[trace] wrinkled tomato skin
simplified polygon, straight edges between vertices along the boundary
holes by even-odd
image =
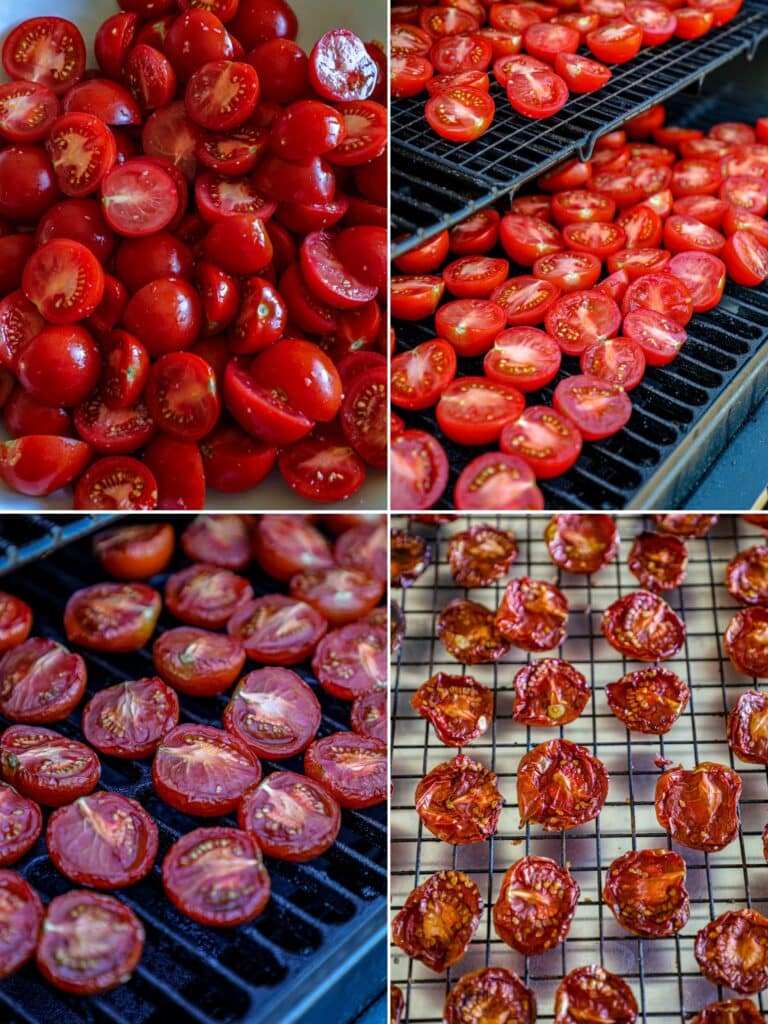
[[[521,820],[539,822],[546,831],[568,830],[593,819],[600,813],[608,792],[609,777],[604,764],[582,747],[568,740],[558,739],[545,742],[531,749],[520,761],[517,780],[518,804]]]
[[[510,567],[517,557],[518,549],[514,535],[508,531],[499,529],[488,524],[474,525],[462,532],[453,535],[449,541],[447,555],[453,578],[457,585],[465,587],[486,586],[507,574]]]
[[[508,583],[495,619],[497,628],[505,639],[521,649],[535,652],[548,650],[560,645],[566,637],[566,622],[568,614],[568,601],[557,587],[546,582],[524,577]]]
[[[223,515],[215,516],[199,515],[194,518],[182,534],[181,543],[185,554],[194,561],[210,563],[235,571],[243,569],[251,559],[250,539],[246,525],[242,517],[235,515]]]
[[[11,721],[33,724],[45,724],[64,719],[72,712],[82,698],[85,691],[87,673],[83,659],[52,640],[33,637],[10,649],[0,658],[0,712]]]
[[[601,621],[602,632],[610,644],[626,657],[644,661],[656,661],[671,658],[682,648],[686,636],[685,624],[662,598],[647,591],[634,591],[615,601],[605,612]]]
[[[527,855],[506,870],[493,910],[493,924],[497,935],[509,946],[526,956],[538,955],[554,947],[566,938],[573,919],[580,894],[580,888],[567,867],[563,868],[550,858]]]
[[[433,546],[423,537],[415,535],[404,529],[393,529],[390,534],[390,581],[392,587],[410,587],[424,573],[432,561],[434,551]]]
[[[764,1018],[754,1003],[747,999],[730,999],[710,1004],[702,1008],[689,1024],[764,1024]]]
[[[654,517],[658,528],[664,533],[691,538],[699,538],[705,536],[718,519],[718,515],[700,514],[666,513],[668,514],[659,514]]]
[[[147,642],[154,630],[162,605],[159,593],[144,583],[105,583],[75,591],[70,597],[65,608],[64,617],[65,632],[69,641],[94,650],[113,652],[121,652],[137,650]]]
[[[516,722],[534,727],[554,727],[566,725],[578,718],[585,708],[591,696],[591,689],[585,677],[568,662],[562,659],[550,658],[530,662],[518,671],[514,679],[515,699],[513,717]]]
[[[637,578],[644,589],[657,593],[672,589],[681,585],[686,575],[688,553],[684,541],[676,537],[643,530],[635,539],[629,554],[627,563],[630,570]]]
[[[23,795],[46,807],[60,806],[92,791],[98,783],[101,771],[99,759],[94,752],[83,743],[65,738],[52,730],[39,726],[15,725],[5,730],[0,740],[0,774]],[[53,764],[53,758],[58,758],[55,770],[41,769],[41,765]],[[60,769],[65,755],[68,768],[66,776]],[[40,764],[34,763],[37,756]]]
[[[433,972],[442,973],[461,959],[478,927],[483,907],[483,902],[478,887],[470,877],[461,871],[446,870],[435,873],[411,892],[393,922],[392,929],[393,941],[410,957],[418,960]]]
[[[737,758],[743,762],[768,765],[768,697],[765,693],[755,690],[749,690],[740,694],[736,704],[729,713],[727,721],[728,743]]]
[[[555,1024],[579,1024],[591,1016],[595,1020],[613,1021],[617,1024],[635,1024],[638,1017],[637,1002],[630,988],[623,979],[596,965],[575,968],[567,974],[558,987],[555,997]]]
[[[17,792],[12,786],[2,782],[0,786],[0,867],[6,867],[16,862],[34,846],[42,831],[42,815],[38,804]],[[0,975],[2,975],[2,960],[0,956]]]
[[[655,666],[628,673],[617,681],[606,684],[606,695],[609,706],[618,719],[629,729],[643,733],[659,735],[669,731],[687,706],[690,696],[689,687],[673,672],[660,666]]]
[[[527,987],[513,971],[504,967],[486,967],[463,975],[449,993],[444,1004],[443,1019],[446,1024],[463,1024],[467,1021],[494,1020],[506,1020],[522,1024],[532,1024],[536,1019],[536,997],[533,991]]]
[[[509,651],[509,645],[496,627],[493,613],[484,606],[472,601],[456,598],[448,603],[441,611],[437,625],[437,635],[449,653],[462,664],[475,664],[494,662]]]
[[[768,624],[768,608],[761,606],[750,606],[741,609],[733,617],[726,628],[725,637],[725,647],[732,664],[736,670],[748,676],[768,677],[768,642],[766,638],[766,628]]]
[[[363,808],[382,803],[387,799],[387,745],[373,738],[349,732],[337,732],[313,742],[304,754],[304,770],[307,775],[324,785],[343,808]],[[355,763],[345,771],[345,766],[350,760]]]
[[[709,923],[697,933],[694,949],[694,953],[701,971],[713,984],[722,985],[737,992],[747,994],[756,993],[768,987],[768,919],[753,909],[742,909],[737,911],[728,911]]]
[[[302,863],[313,859],[327,850],[337,838],[341,823],[340,806],[322,785],[303,775],[288,771],[273,772],[258,785],[247,790],[238,809],[238,823],[243,830],[252,834],[265,854],[278,859],[296,863]],[[279,811],[289,800],[291,805],[284,815]],[[274,793],[283,794],[275,802]],[[301,815],[301,825],[296,823]],[[295,816],[290,812],[296,807]]]
[[[661,827],[670,832],[675,841],[692,849],[714,852],[721,850],[735,839],[739,830],[738,803],[742,787],[740,776],[729,767],[711,762],[703,762],[690,772],[679,766],[664,772],[657,782],[655,798],[656,815]]]
[[[241,606],[253,598],[253,589],[248,580],[220,567],[204,563],[196,563],[171,575],[166,582],[164,596],[167,610],[178,619],[190,625],[211,629],[221,629]]]
[[[750,605],[768,605],[768,545],[759,545],[740,552],[731,560],[726,568],[726,585],[729,592],[740,603]]]
[[[342,626],[355,621],[371,612],[381,599],[386,588],[382,582],[359,570],[331,569],[304,571],[291,578],[289,588],[291,595],[311,606],[333,626]]]
[[[613,861],[607,873],[602,897],[622,927],[635,934],[648,937],[668,937],[680,931],[687,923],[690,913],[689,897],[685,888],[686,864],[681,855],[667,849],[631,850]]]
[[[238,677],[245,663],[246,655],[239,641],[223,634],[210,632],[196,627],[182,626],[162,633],[155,641],[152,650],[153,662],[158,673],[166,682],[180,692],[200,697],[213,696],[223,692],[231,686]]]
[[[2,870],[0,874],[0,932],[2,939],[0,946],[0,979],[8,977],[19,969],[33,957],[36,948],[44,915],[43,905],[34,889],[16,871]]]
[[[487,729],[493,717],[493,693],[470,676],[459,676],[438,672],[419,687],[411,701],[412,708],[432,724],[440,741],[448,746],[461,747],[484,733]]]
[[[223,727],[261,758],[282,759],[294,756],[307,748],[317,733],[322,717],[320,705],[313,691],[295,672],[279,667],[267,667],[248,673],[238,683],[222,716]]]
[[[120,527],[100,533],[93,540],[93,555],[107,574],[123,580],[141,580],[146,579],[166,569],[171,559],[175,545],[174,527],[167,523]]]
[[[331,568],[334,563],[329,542],[313,523],[301,516],[270,515],[262,517],[257,523],[253,532],[253,555],[266,572],[277,580],[286,581],[305,568]]]
[[[175,692],[160,679],[150,677],[122,683],[99,690],[84,707],[81,721],[83,732],[88,742],[101,753],[120,758],[145,758],[152,755],[163,737],[179,723],[179,702]]]
[[[385,687],[377,686],[357,696],[352,703],[350,714],[350,721],[353,731],[362,736],[369,736],[386,744],[388,733],[388,695]]]
[[[426,828],[444,842],[462,844],[481,842],[495,834],[504,799],[497,786],[495,773],[465,754],[459,754],[451,761],[440,764],[422,778],[416,789],[415,798],[416,810]]]
[[[613,560],[618,550],[619,536],[615,521],[611,516],[594,514],[561,514],[553,517],[545,529],[544,536],[551,558],[557,567],[572,573],[594,573]]]

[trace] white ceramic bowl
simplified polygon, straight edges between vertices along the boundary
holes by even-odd
[[[365,39],[387,40],[387,5],[385,0],[375,0],[362,3],[351,0],[290,0],[299,20],[299,43],[308,50],[319,36],[329,29],[340,26],[348,27]],[[25,0],[20,4],[14,0],[0,0],[0,39],[4,39],[8,31],[22,20],[31,17],[51,15],[67,18],[78,25],[88,45],[90,66],[95,66],[92,43],[95,31],[104,19],[119,10],[114,0]],[[303,500],[287,486],[276,469],[270,477],[254,490],[240,494],[227,495],[208,491],[206,507],[215,510],[239,509],[260,510],[297,510],[318,511],[322,506]],[[12,492],[0,482],[0,510],[71,509],[71,490],[66,489],[44,498],[32,498]],[[336,509],[387,509],[386,473],[369,469],[365,484],[358,492],[341,505],[330,506]],[[0,80],[7,79],[0,65]],[[7,438],[0,426],[0,439]]]

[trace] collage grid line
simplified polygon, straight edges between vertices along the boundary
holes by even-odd
[[[552,1021],[554,994],[561,978],[575,967],[596,962],[628,980],[640,1006],[639,1021],[682,1023],[708,1002],[728,996],[701,976],[692,951],[697,930],[727,909],[751,907],[768,914],[768,868],[762,852],[762,830],[768,820],[768,770],[735,760],[725,738],[725,717],[740,693],[756,683],[733,669],[721,643],[724,630],[738,606],[723,585],[725,567],[736,552],[761,541],[760,532],[736,516],[724,516],[705,538],[688,540],[689,560],[686,581],[664,596],[687,623],[686,642],[677,656],[664,663],[690,685],[691,703],[666,736],[629,733],[608,708],[603,686],[643,664],[625,659],[609,645],[600,632],[601,612],[620,596],[640,586],[625,564],[634,535],[654,526],[650,517],[617,515],[622,540],[618,557],[592,577],[561,572],[552,564],[541,536],[549,516],[474,516],[433,528],[411,525],[434,543],[433,562],[411,588],[392,592],[403,608],[407,634],[392,670],[392,734],[391,893],[393,917],[411,890],[439,869],[463,870],[479,885],[485,906],[479,927],[464,958],[444,975],[436,974],[392,946],[392,981],[404,990],[406,1024],[440,1024],[445,995],[461,975],[489,964],[510,967],[537,993],[539,1021]],[[454,597],[466,597],[497,609],[508,580],[525,575],[557,583],[569,600],[568,635],[560,649],[534,655],[564,657],[588,677],[594,694],[582,716],[564,727],[538,730],[516,724],[512,717],[514,673],[532,657],[514,647],[497,664],[462,667],[447,654],[434,632],[439,611]],[[493,690],[495,714],[488,732],[462,749],[496,772],[505,803],[496,835],[487,842],[463,846],[444,844],[425,829],[414,810],[414,790],[422,775],[459,752],[440,743],[430,725],[409,707],[417,687],[437,671],[465,672]],[[563,833],[545,833],[538,824],[519,829],[515,783],[518,760],[531,746],[559,735],[581,744],[606,764],[611,780],[607,803],[597,820]],[[506,868],[529,852],[568,864],[582,891],[568,940],[540,956],[525,958],[501,942],[493,929],[490,912]],[[653,801],[656,781],[661,772],[656,757],[689,767],[710,759],[736,768],[742,779],[741,832],[735,841],[717,854],[706,854],[676,845],[656,821]],[[627,849],[674,848],[687,862],[692,917],[680,933],[669,939],[643,939],[622,930],[600,897],[608,864]],[[515,532],[520,551],[508,574],[489,587],[465,589],[454,584],[446,558],[447,540],[471,523],[488,522]],[[392,529],[407,527],[408,517],[392,516]],[[765,1013],[768,999],[763,992],[755,1001]]]

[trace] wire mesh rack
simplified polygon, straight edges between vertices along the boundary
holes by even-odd
[[[181,915],[165,896],[160,878],[161,861],[171,844],[182,834],[203,824],[237,826],[234,816],[202,820],[178,812],[157,797],[151,779],[151,761],[125,760],[101,755],[101,787],[134,798],[148,810],[159,827],[160,849],[155,866],[145,879],[116,893],[137,913],[147,933],[143,958],[130,981],[107,994],[82,999],[47,986],[32,964],[0,983],[0,1024],[216,1024],[324,1024],[331,1004],[337,1021],[346,1024],[385,988],[384,963],[371,961],[384,942],[387,881],[386,806],[343,812],[339,839],[325,854],[301,865],[265,858],[272,884],[272,896],[263,915],[245,926],[225,929],[206,928]],[[2,587],[30,603],[34,613],[33,633],[67,643],[62,627],[63,605],[76,588],[103,581],[105,575],[91,555],[90,539],[82,535],[86,522],[79,516],[62,525],[81,537],[3,576]],[[149,649],[117,655],[75,648],[84,657],[88,672],[87,699],[102,687],[155,674]],[[46,901],[73,886],[52,866],[43,837],[15,867]],[[349,728],[349,707],[321,690],[307,662],[293,668],[316,692],[323,712],[319,735]],[[219,725],[228,696],[202,699],[180,694],[181,721]],[[245,571],[257,595],[286,589],[251,564]],[[6,539],[12,526],[21,542],[41,524],[7,517],[0,528]],[[67,719],[52,726],[59,733],[82,740],[80,707]],[[283,761],[262,760],[265,772],[282,769],[302,772],[302,755]],[[162,591],[167,575],[190,561],[178,549],[168,570],[147,581]],[[180,625],[167,611],[162,612],[157,631]],[[178,532],[190,517],[168,516]],[[113,517],[94,517],[90,527],[102,526]],[[148,521],[150,516],[133,517],[132,523]]]
[[[442,139],[427,126],[423,113],[424,95],[393,102],[391,132],[393,142],[391,200],[394,256],[400,255],[430,235],[457,222],[502,195],[515,191],[523,184],[573,154],[587,160],[597,139],[632,116],[694,84],[741,53],[751,55],[768,33],[768,3],[764,0],[746,0],[739,14],[726,25],[694,42],[674,40],[659,47],[647,48],[628,64],[615,66],[609,87],[595,93],[571,97],[561,112],[545,122],[527,120],[513,110],[497,82],[490,87],[497,109],[492,127],[476,141],[459,145]]]
[[[401,908],[410,890],[438,869],[464,870],[478,885],[486,905],[480,925],[464,958],[444,975],[435,974],[392,946],[392,980],[404,990],[407,1024],[440,1024],[445,994],[461,975],[489,964],[511,967],[537,992],[539,1021],[552,1021],[554,993],[564,974],[578,966],[596,963],[626,979],[638,1000],[640,1021],[679,1024],[710,1001],[728,996],[701,976],[692,951],[697,930],[724,911],[749,906],[768,914],[768,867],[763,856],[761,834],[768,817],[766,767],[735,762],[725,739],[725,716],[741,692],[755,683],[733,670],[720,640],[736,605],[723,585],[724,568],[735,552],[757,542],[760,535],[738,517],[723,517],[707,538],[689,540],[688,576],[682,586],[664,595],[687,623],[687,639],[680,654],[666,663],[692,690],[689,706],[668,734],[659,737],[627,732],[610,711],[603,686],[633,668],[604,640],[599,627],[601,612],[618,597],[639,586],[625,564],[633,536],[651,525],[647,517],[618,516],[622,542],[618,559],[592,577],[562,573],[553,566],[541,536],[548,517],[533,516],[460,518],[439,530],[434,562],[411,588],[399,594],[406,620],[406,637],[393,670],[392,726],[391,895],[393,913]],[[496,714],[488,732],[463,749],[496,773],[505,802],[496,836],[487,842],[465,846],[443,844],[424,829],[414,809],[414,788],[425,773],[458,752],[439,743],[430,725],[409,707],[416,687],[437,671],[462,672],[435,637],[435,622],[441,608],[454,597],[469,596],[492,609],[498,607],[507,580],[524,574],[558,583],[569,600],[568,637],[556,655],[569,660],[592,682],[593,696],[580,718],[560,729],[529,729],[512,721],[513,676],[529,655],[515,649],[494,665],[469,665],[465,671],[493,690]],[[605,763],[611,778],[607,802],[597,820],[561,834],[544,833],[538,824],[520,829],[515,801],[517,764],[531,746],[558,735],[582,744]],[[705,854],[676,845],[658,825],[653,804],[659,757],[690,767],[708,759],[735,767],[743,781],[740,836],[720,853]],[[491,907],[506,869],[526,853],[549,857],[570,867],[582,893],[567,941],[540,956],[524,958],[497,939],[491,923]],[[691,920],[674,938],[647,940],[629,934],[619,926],[601,896],[609,863],[628,849],[674,848],[686,859]],[[509,575],[487,589],[466,591],[454,585],[446,558],[447,538],[470,523],[489,522],[515,531],[521,549]],[[762,1012],[768,1011],[768,993],[755,998]],[[393,516],[393,527],[407,522]]]

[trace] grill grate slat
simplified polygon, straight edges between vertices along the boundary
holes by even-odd
[[[407,1024],[441,1024],[444,995],[462,974],[489,964],[510,966],[537,992],[539,1021],[553,1021],[553,993],[564,974],[577,966],[595,962],[626,978],[637,997],[642,1024],[683,1024],[706,1003],[727,996],[702,977],[692,954],[696,930],[723,911],[748,906],[768,913],[761,834],[765,821],[767,768],[735,761],[725,739],[725,714],[754,682],[733,670],[720,640],[736,605],[722,584],[726,564],[735,552],[760,541],[760,534],[736,516],[724,516],[706,539],[690,540],[688,576],[682,587],[667,593],[667,601],[687,619],[688,635],[684,649],[667,663],[692,689],[689,706],[669,733],[659,737],[627,732],[607,707],[603,685],[639,665],[626,661],[605,642],[599,627],[603,608],[639,584],[625,566],[632,537],[653,524],[649,517],[622,515],[617,518],[623,539],[618,560],[591,577],[559,573],[551,563],[541,538],[547,516],[465,516],[437,531],[434,562],[413,586],[397,594],[406,619],[406,638],[392,671],[392,714],[393,788],[391,817],[392,911],[399,910],[410,890],[438,869],[450,867],[466,871],[479,886],[487,907],[466,956],[444,976],[434,974],[392,946],[392,979],[405,992]],[[426,832],[413,807],[413,790],[424,773],[459,751],[441,745],[428,723],[413,712],[409,702],[416,688],[435,671],[463,672],[437,641],[434,627],[439,610],[452,598],[465,596],[496,609],[508,579],[526,575],[558,583],[570,601],[568,636],[561,649],[532,657],[559,656],[571,660],[593,685],[593,697],[580,718],[561,729],[528,729],[512,721],[513,675],[531,656],[514,648],[498,664],[468,666],[465,671],[494,691],[495,716],[490,730],[463,750],[497,772],[505,803],[497,835],[487,842],[453,848]],[[606,763],[612,780],[605,808],[596,821],[562,834],[545,833],[538,825],[519,828],[515,794],[515,775],[520,756],[533,745],[559,735],[580,743]],[[508,865],[529,852],[567,863],[581,887],[581,898],[567,942],[541,956],[523,958],[495,937],[489,910]],[[660,771],[653,761],[657,755],[688,767],[708,759],[736,768],[744,782],[739,839],[712,856],[674,845],[656,821],[652,798]],[[689,922],[674,939],[641,939],[622,930],[600,897],[609,863],[629,848],[672,847],[686,859],[692,910]],[[489,588],[464,590],[454,584],[445,558],[448,536],[465,528],[471,520],[513,529],[521,549],[509,575]],[[752,997],[763,1013],[768,1013],[768,992]],[[406,518],[393,516],[393,527],[405,526]]]
[[[235,816],[203,822],[175,811],[155,796],[151,778],[151,761],[125,761],[100,755],[103,787],[137,798],[155,818],[161,836],[157,863],[145,880],[116,893],[143,919],[148,939],[141,966],[130,983],[96,999],[82,1001],[50,989],[31,965],[0,984],[0,1019],[35,1024],[82,1024],[162,1024],[166,1021],[187,1020],[202,1024],[253,1024],[265,1021],[314,1020],[318,1010],[312,994],[340,980],[368,942],[385,934],[383,914],[387,880],[386,808],[344,812],[338,843],[323,856],[302,866],[266,858],[274,892],[266,910],[256,921],[236,929],[208,929],[179,914],[163,893],[160,870],[164,854],[179,835],[206,823],[236,825]],[[6,574],[1,586],[28,601],[36,614],[32,632],[65,642],[61,619],[66,598],[75,589],[106,578],[90,555],[90,540],[84,535],[106,524],[103,517],[4,517],[3,533],[13,544],[0,555],[0,572],[12,565],[25,565]],[[81,650],[88,668],[87,696],[118,681],[155,674],[147,650],[114,656]],[[16,866],[46,900],[73,886],[48,861],[43,840]],[[323,712],[320,735],[348,727],[348,707],[320,690],[307,663],[295,668],[317,693]],[[180,694],[181,720],[220,724],[226,697],[198,701]],[[254,563],[245,571],[257,595],[286,588],[265,577]],[[72,717],[52,727],[66,735],[82,739],[79,723],[81,707]],[[302,755],[282,762],[264,761],[265,770],[286,769],[302,771]],[[168,571],[148,581],[162,591],[166,576],[188,562],[178,551]],[[369,991],[358,996],[369,1001],[385,983],[370,970]],[[164,610],[158,625],[160,631],[179,624]],[[178,532],[190,519],[170,516]],[[296,1016],[300,1003],[308,1016]]]

